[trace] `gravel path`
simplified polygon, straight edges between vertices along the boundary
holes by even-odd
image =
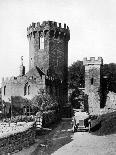
[[[64,146],[58,150],[54,153],[51,155],[116,155],[116,134],[112,135],[104,136],[96,136],[91,134],[87,132],[78,132],[73,135],[73,141],[70,143]]]

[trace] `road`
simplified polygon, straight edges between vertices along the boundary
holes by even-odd
[[[116,155],[116,133],[115,135],[103,136],[99,136],[91,135],[90,133],[86,132],[85,133],[81,132],[78,132],[73,135],[73,141],[70,143],[64,146],[58,150],[54,153],[52,154],[55,155]]]
[[[41,136],[38,135],[37,140],[36,138],[36,143],[32,146],[19,152],[14,154],[15,155],[57,155],[116,155],[116,134],[109,135],[105,136],[97,136],[87,132],[77,132],[73,134],[72,132],[72,128],[71,121],[66,121],[68,122],[62,122],[52,131],[45,135]]]

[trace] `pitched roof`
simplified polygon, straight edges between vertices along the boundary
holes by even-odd
[[[40,76],[45,75],[45,74],[40,68],[36,66],[36,67],[33,68],[26,73],[27,78],[28,77],[34,75],[37,77]]]

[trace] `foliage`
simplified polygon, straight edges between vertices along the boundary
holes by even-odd
[[[56,110],[58,108],[58,104],[56,100],[49,95],[47,94],[44,94],[40,95],[36,95],[32,100],[32,105],[38,107],[38,109],[43,111],[52,110]]]
[[[83,105],[84,109],[82,110],[87,111],[88,111],[88,95],[84,94],[85,93],[81,90],[77,89],[75,89],[72,93],[70,97],[70,101],[72,105],[72,107],[76,109],[80,109],[80,106]]]
[[[115,63],[111,63],[109,64],[105,64],[102,66],[101,75],[101,89],[99,91],[100,99],[101,99],[100,103],[101,101],[100,107],[103,108],[104,108],[104,105],[105,107],[108,92],[111,91],[112,93],[112,91],[116,93],[116,65]]]
[[[59,110],[59,106],[57,101],[49,95],[47,94],[40,94],[42,95],[38,95],[33,98],[32,101],[33,106],[37,107],[38,109],[38,111],[42,111],[43,113],[43,119],[42,126],[44,127],[48,127],[53,123],[60,119]]]
[[[78,62],[74,62],[71,66],[69,66],[68,74],[69,82],[69,88],[70,88],[84,87],[84,71],[85,73],[83,63],[82,61],[76,61]]]
[[[114,112],[110,113],[104,114],[100,116],[96,119],[92,121],[92,123],[93,121],[91,130],[94,134],[101,135],[105,135],[109,134],[116,133],[116,112]]]
[[[112,63],[108,64],[104,64],[102,68],[102,72],[103,80],[104,83],[103,84],[104,90],[107,89],[107,91],[111,91],[116,92],[116,64],[115,63]],[[104,78],[105,77],[107,78]]]
[[[80,93],[79,89],[78,88],[74,90],[71,95],[69,99],[69,100],[71,103],[73,108],[75,108],[79,109],[77,108],[80,107],[80,105],[78,105],[77,98],[79,97]],[[77,107],[75,107],[75,106],[76,106]]]
[[[55,123],[57,120],[57,115],[55,110],[47,110],[49,111],[44,111],[43,114],[43,120],[42,125],[43,127],[47,127],[53,123]]]

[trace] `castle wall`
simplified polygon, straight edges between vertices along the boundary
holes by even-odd
[[[4,102],[9,102],[9,98],[11,101],[11,96],[19,96],[29,99],[31,99],[40,92],[40,89],[44,89],[45,87],[45,76],[43,76],[42,80],[41,77],[36,79],[36,82],[34,79],[30,80],[24,76],[25,77],[17,77],[19,78],[12,80],[14,79],[7,79],[3,81],[2,82],[2,100],[6,101]],[[4,87],[5,89],[5,95],[4,92]],[[26,86],[26,90],[25,92],[25,88]]]
[[[49,45],[48,38],[43,39],[46,41],[44,41],[45,45],[44,44],[44,49],[40,49],[40,35],[39,33],[35,33],[35,34],[30,36],[29,38],[28,36],[29,44],[29,70],[36,66],[37,66],[41,69],[46,73],[47,70],[49,66]]]
[[[0,153],[1,155],[8,154],[15,154],[15,152],[20,151],[24,148],[27,147],[31,146],[35,141],[35,127],[34,127],[31,125],[30,127],[20,132],[16,132],[10,135],[2,137],[0,137]]]
[[[65,23],[62,27],[61,23],[57,23],[52,21],[44,21],[41,25],[38,21],[38,23],[32,23],[27,29],[27,35],[29,42],[29,51],[30,55],[29,57],[30,69],[36,66],[37,66],[47,75],[53,77],[51,78],[60,79],[62,84],[62,85],[59,89],[62,91],[63,99],[65,103],[68,101],[68,42],[70,39],[70,31],[68,27]],[[43,48],[41,48],[41,39],[43,39],[44,44]]]
[[[60,22],[58,25],[58,23],[50,21],[44,21],[41,25],[38,21],[38,23],[32,23],[27,29],[27,37],[29,41],[29,70],[25,75],[25,69],[23,65],[23,59],[21,56],[22,65],[21,63],[20,70],[20,76],[16,77],[14,77],[2,81],[2,99],[6,102],[10,102],[11,98],[11,96],[20,96],[29,99],[33,98],[33,97],[39,93],[40,93],[41,89],[46,89],[47,87],[47,90],[50,94],[55,96],[57,99],[62,101],[63,105],[68,102],[68,42],[70,39],[70,31],[68,27],[65,23],[63,27],[62,26]],[[49,84],[46,84],[47,78],[50,79],[48,83]]]
[[[64,71],[64,67],[62,66],[67,65],[64,58],[65,56],[65,42],[62,40],[58,41],[58,40],[51,39],[50,42],[50,59],[49,57],[50,63],[49,62],[50,66],[50,69],[53,75],[55,74],[53,73],[57,74],[63,81],[64,76],[63,78]]]
[[[90,114],[95,115],[99,114],[100,112],[100,93],[99,95],[100,89],[100,69],[102,62],[103,62],[101,57],[97,58],[99,59],[97,60],[96,61],[94,57],[91,57],[90,60],[88,60],[85,58],[83,62],[83,63],[85,66],[85,94],[89,95],[88,96],[89,112]]]
[[[49,67],[49,39],[47,33],[46,36],[44,38],[44,49],[40,49],[40,46],[38,42],[40,40],[38,39],[39,37],[38,33],[37,36],[35,33],[35,40],[38,40],[34,42],[37,42],[35,50],[35,56],[34,57],[35,61],[34,65],[40,67],[38,68],[42,69],[45,74],[46,74]]]

